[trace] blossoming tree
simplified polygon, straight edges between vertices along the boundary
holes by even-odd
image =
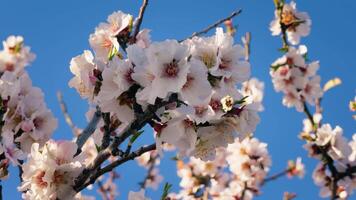
[[[150,199],[144,195],[147,188],[157,189],[164,178],[159,172],[160,160],[168,150],[176,152],[177,174],[180,178],[180,191],[170,191],[171,184],[165,184],[161,199],[168,200],[184,199],[247,200],[257,196],[264,185],[282,176],[304,176],[304,165],[300,158],[290,161],[284,170],[276,174],[269,174],[272,161],[266,144],[253,135],[260,118],[258,113],[264,110],[262,103],[264,83],[255,78],[251,78],[249,58],[251,34],[247,32],[240,45],[234,40],[235,28],[231,19],[240,14],[240,10],[183,40],[170,39],[156,42],[150,40],[150,30],[141,27],[149,0],[144,0],[137,17],[118,11],[109,15],[106,22],[100,23],[89,37],[90,50],[84,50],[82,54],[71,59],[70,70],[73,75],[68,87],[74,88],[82,98],[88,101],[90,109],[87,113],[88,125],[83,129],[77,128],[73,123],[61,95],[57,94],[66,120],[73,131],[73,140],[52,140],[51,136],[57,126],[57,121],[45,104],[43,94],[39,88],[33,86],[25,68],[36,58],[21,36],[9,36],[3,43],[3,49],[0,53],[0,114],[1,118],[0,179],[6,181],[10,165],[18,167],[21,183],[18,189],[24,199],[94,199],[81,193],[96,184],[101,198],[109,200],[119,198],[116,182],[120,175],[114,170],[133,159],[148,171],[140,184],[141,190],[131,190],[128,195],[128,200],[141,200]],[[320,196],[332,199],[348,199],[356,186],[356,135],[349,141],[343,135],[342,128],[321,121],[323,112],[321,101],[324,93],[341,82],[337,77],[321,87],[318,74],[319,62],[308,60],[306,45],[301,45],[302,37],[307,37],[311,29],[311,20],[307,13],[298,11],[295,2],[288,3],[283,0],[275,0],[275,17],[269,26],[273,36],[281,36],[282,44],[280,51],[283,55],[271,65],[270,72],[275,91],[284,93],[282,104],[306,114],[303,131],[300,135],[309,156],[319,161],[313,173],[314,182],[320,189]],[[154,136],[152,142],[134,149],[134,143],[144,134],[143,127],[151,127]],[[284,199],[293,199],[297,194],[285,193]],[[350,110],[356,111],[356,101],[350,101]],[[210,37],[203,35],[214,28],[216,33]],[[225,31],[220,25],[225,25]]]

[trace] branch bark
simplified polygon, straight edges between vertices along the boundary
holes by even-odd
[[[200,31],[196,32],[195,32],[189,37],[185,39],[178,41],[181,42],[187,39],[190,39],[196,36],[199,36],[208,32],[212,29],[216,28],[217,27],[221,24],[228,20],[229,20],[239,15],[242,11],[243,10],[239,9],[235,11],[229,16],[219,20],[213,24]]]
[[[147,6],[148,4],[148,0],[143,0],[142,4],[140,8],[139,15],[137,21],[137,23],[135,25],[133,34],[131,38],[132,39],[131,43],[135,43],[136,42],[136,38],[140,30],[140,27],[142,23],[144,14]]]
[[[100,152],[97,156],[92,165],[85,169],[83,171],[77,178],[73,187],[78,192],[86,187],[89,184],[86,184],[87,180],[90,176],[92,174],[100,167],[102,163],[106,161],[111,155],[116,156],[123,156],[119,154],[122,152],[118,147],[128,138],[137,131],[141,129],[156,115],[155,112],[159,109],[174,102],[178,101],[178,94],[172,94],[168,101],[158,101],[153,105],[149,105],[144,113],[134,120],[123,132],[120,136],[115,137],[113,143],[106,149]],[[92,178],[89,179],[92,180]]]
[[[96,129],[96,127],[101,118],[102,113],[101,112],[99,108],[97,108],[97,110],[94,115],[93,117],[87,126],[83,131],[78,137],[76,141],[76,143],[78,147],[77,153],[74,155],[76,156],[80,154],[81,153],[81,149],[89,137],[93,134]]]
[[[74,189],[78,192],[82,190],[88,186],[92,184],[101,176],[106,173],[111,171],[118,166],[126,162],[142,155],[142,154],[156,149],[156,144],[151,144],[151,145],[143,147],[131,153],[127,156],[118,159],[110,164],[99,170],[95,172],[88,182],[87,182],[80,186]]]
[[[290,172],[290,169],[285,169],[285,170],[276,174],[270,176],[264,179],[262,183],[261,182],[261,186],[268,182],[275,180],[286,175]]]

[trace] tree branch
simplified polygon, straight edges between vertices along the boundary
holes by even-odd
[[[76,141],[76,143],[78,147],[77,153],[74,155],[76,156],[80,154],[81,153],[81,149],[89,137],[93,134],[96,129],[96,127],[101,118],[102,113],[101,112],[99,108],[98,107],[93,117],[87,126],[83,131],[78,137]]]
[[[92,165],[85,169],[83,171],[77,178],[73,187],[78,192],[88,185],[84,185],[89,177],[99,168],[101,164],[107,160],[111,155],[117,156],[121,156],[119,146],[121,144],[129,137],[137,131],[141,129],[156,115],[155,112],[159,109],[174,102],[178,101],[178,94],[173,94],[169,97],[169,101],[165,101],[157,100],[156,104],[148,106],[145,112],[133,121],[123,132],[120,136],[115,137],[113,143],[106,149],[102,151],[98,154],[96,158],[93,162]]]
[[[270,176],[266,178],[262,181],[261,186],[268,182],[272,181],[284,176],[290,172],[290,169],[285,169],[285,170],[276,174]]]
[[[99,170],[95,173],[92,176],[89,181],[82,185],[74,189],[78,192],[82,190],[88,186],[94,183],[97,179],[98,178],[104,174],[111,171],[118,166],[126,162],[142,155],[142,154],[156,149],[156,144],[151,144],[151,145],[143,147],[131,153],[127,156],[118,159],[110,164]]]
[[[140,8],[139,15],[137,21],[137,23],[135,25],[133,34],[131,38],[132,39],[131,43],[135,43],[136,42],[136,38],[140,30],[140,27],[142,23],[144,14],[147,6],[148,4],[148,0],[143,0],[142,4]]]
[[[190,39],[196,36],[199,36],[206,33],[212,29],[218,27],[218,26],[226,21],[231,19],[234,18],[234,17],[239,15],[242,11],[243,10],[239,9],[238,10],[234,12],[229,16],[225,18],[219,20],[213,24],[200,31],[196,32],[195,32],[189,37],[185,39],[178,41],[181,42],[187,39]]]
[[[71,129],[74,135],[77,136],[79,135],[79,132],[77,128],[74,124],[71,117],[68,112],[66,104],[63,99],[63,96],[61,92],[59,90],[57,93],[57,98],[60,105],[61,110],[64,116],[64,118],[66,122]]]

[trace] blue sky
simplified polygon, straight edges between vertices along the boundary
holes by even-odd
[[[270,183],[263,187],[262,194],[258,199],[281,199],[284,191],[296,192],[300,199],[319,199],[318,194],[319,190],[312,182],[311,175],[316,162],[308,158],[302,147],[303,142],[296,138],[302,128],[303,114],[282,106],[281,101],[282,95],[275,92],[272,85],[269,74],[269,66],[275,59],[281,55],[277,50],[280,46],[281,42],[279,38],[271,36],[267,26],[273,17],[273,0],[228,0],[210,1],[198,0],[194,1],[186,0],[175,1],[157,0],[150,2],[142,27],[152,29],[152,39],[157,41],[169,38],[180,39],[187,37],[193,32],[201,29],[221,18],[228,15],[237,8],[242,8],[244,12],[233,21],[239,25],[236,41],[247,31],[252,32],[251,60],[252,68],[252,75],[265,82],[265,110],[261,115],[261,121],[256,132],[256,136],[263,141],[268,143],[268,147],[273,159],[272,174],[281,170],[285,167],[287,160],[302,156],[307,165],[307,176],[302,180],[297,179],[289,180],[285,178]],[[59,120],[59,127],[53,137],[57,139],[71,139],[71,131],[65,123],[56,98],[56,91],[61,91],[69,107],[69,111],[78,127],[84,127],[86,122],[84,115],[88,107],[86,102],[82,100],[76,92],[68,87],[68,82],[72,76],[69,70],[69,62],[72,57],[82,53],[84,49],[89,49],[88,38],[89,34],[93,32],[96,25],[105,20],[113,11],[120,10],[136,15],[142,1],[118,0],[102,0],[48,1],[44,0],[26,1],[1,0],[0,25],[0,39],[4,40],[9,34],[24,35],[26,44],[30,45],[37,58],[31,67],[27,68],[35,86],[41,87],[44,91],[47,104]],[[322,103],[324,108],[324,122],[328,122],[333,126],[339,125],[344,129],[344,133],[349,139],[356,130],[355,123],[348,109],[348,102],[356,95],[355,66],[356,27],[354,27],[356,16],[356,1],[346,0],[338,1],[314,0],[312,1],[297,1],[299,10],[308,11],[313,21],[311,33],[309,37],[302,39],[302,43],[308,46],[310,60],[320,60],[321,66],[319,73],[322,78],[322,83],[336,76],[342,78],[342,85],[326,93]],[[138,182],[146,175],[142,169],[131,163],[117,170],[122,177],[118,183],[118,187],[122,195],[120,199],[126,199],[128,190],[139,190]],[[18,182],[17,169],[12,169],[10,177],[4,184],[3,192],[5,199],[19,199],[20,195],[16,190]],[[178,189],[179,182],[175,175],[175,163],[166,156],[162,163],[161,171],[168,181],[174,185],[174,190]],[[139,143],[152,143],[151,131],[147,131],[145,138]],[[154,191],[148,190],[148,194],[155,200],[160,194],[162,190]]]

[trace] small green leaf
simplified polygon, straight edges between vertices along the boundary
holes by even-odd
[[[234,102],[234,105],[238,104],[242,104],[246,102],[245,100],[250,96],[246,96],[241,99]]]
[[[95,145],[95,149],[96,147],[97,152],[100,152],[101,149],[99,148],[101,147],[96,144]]]
[[[287,53],[289,49],[288,47],[283,47],[281,48],[280,48],[277,50],[283,53]]]
[[[181,160],[176,156],[169,158],[174,161],[176,161]]]
[[[132,137],[130,138],[130,142],[131,144],[135,142],[135,140],[145,131],[142,130],[140,131],[136,131]]]
[[[161,200],[165,200],[167,198],[170,188],[171,190],[172,184],[169,184],[167,181],[167,184],[166,182],[163,190],[163,193],[161,197]]]
[[[108,54],[108,60],[111,61],[112,60],[114,56],[118,55],[118,50],[114,47],[116,46],[112,46]]]

